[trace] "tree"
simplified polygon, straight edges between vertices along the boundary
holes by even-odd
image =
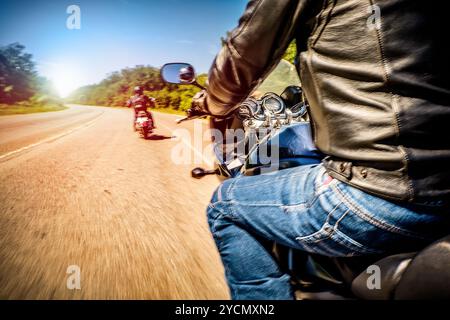
[[[11,104],[20,101],[26,100],[32,97],[38,90],[41,79],[38,78],[35,69],[35,64],[32,60],[32,55],[24,52],[25,47],[18,43],[14,43],[0,48],[0,103],[4,103]]]

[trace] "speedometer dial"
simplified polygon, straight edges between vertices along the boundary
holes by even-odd
[[[284,108],[284,103],[280,97],[275,94],[271,93],[265,95],[262,99],[263,108],[268,111],[274,114],[278,114],[283,112]]]
[[[242,120],[247,119],[254,117],[260,113],[261,109],[260,105],[259,105],[258,101],[252,98],[250,98],[246,100],[238,107],[237,112],[238,117]]]

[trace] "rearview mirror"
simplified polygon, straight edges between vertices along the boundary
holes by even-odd
[[[176,84],[195,84],[196,78],[195,71],[192,65],[185,63],[169,63],[164,65],[161,69],[161,75],[164,81],[169,83]]]

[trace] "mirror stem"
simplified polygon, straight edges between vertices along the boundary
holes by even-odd
[[[197,80],[193,80],[195,81],[191,83],[202,90],[206,90],[206,88],[198,83]]]

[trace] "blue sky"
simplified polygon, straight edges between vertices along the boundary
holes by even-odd
[[[27,52],[32,53],[37,64],[39,73],[53,81],[61,94],[65,95],[75,87],[100,81],[110,72],[140,64],[158,66],[168,62],[177,61],[190,62],[201,72],[206,72],[220,47],[220,37],[235,26],[246,5],[247,0],[81,0],[0,0],[0,45],[18,42],[25,44]],[[69,16],[66,12],[68,5],[78,5],[81,10],[81,30],[70,30],[66,28],[66,21]]]

